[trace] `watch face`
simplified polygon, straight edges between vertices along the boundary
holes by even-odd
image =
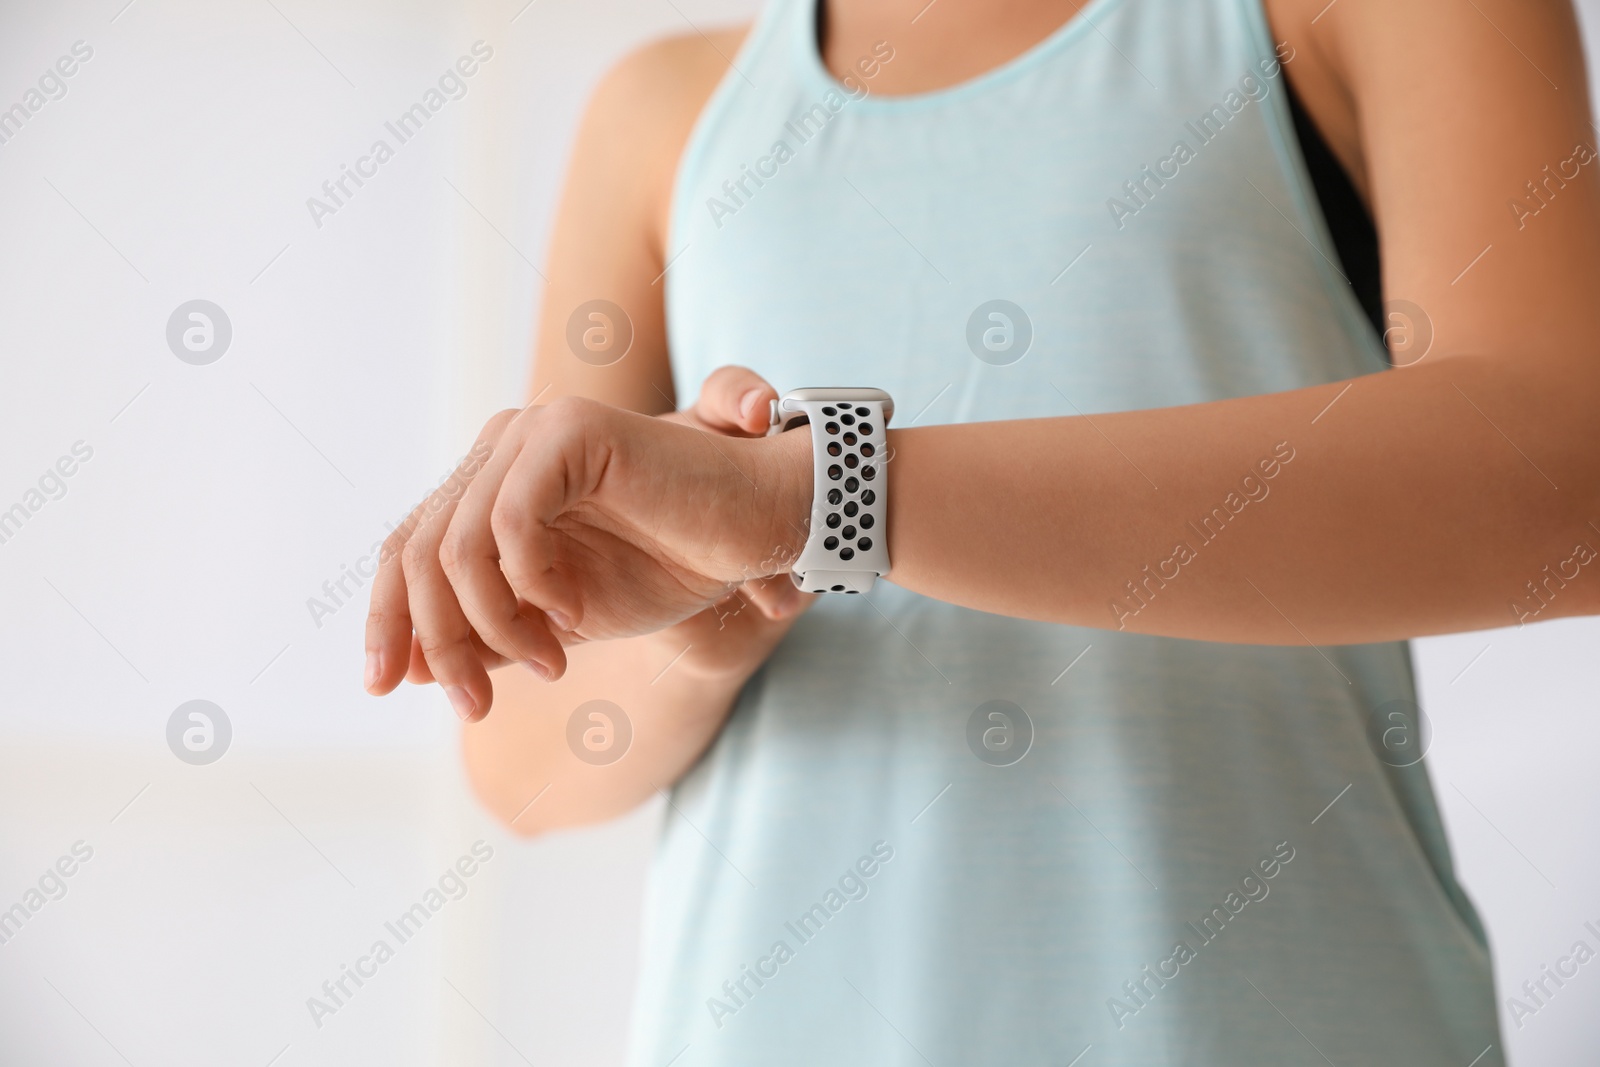
[[[815,387],[792,390],[779,401],[777,417],[780,420],[801,410],[800,405],[810,402],[826,402],[830,401],[847,402],[880,401],[884,404],[884,422],[890,421],[894,411],[894,401],[886,391],[872,388],[830,387]]]

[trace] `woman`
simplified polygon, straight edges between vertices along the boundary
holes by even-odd
[[[467,761],[484,802],[526,834],[607,818],[671,790],[652,892],[632,1061],[639,1065],[871,1063],[1395,1063],[1478,1067],[1502,1062],[1485,935],[1455,879],[1426,770],[1406,637],[1600,611],[1600,582],[1582,573],[1600,540],[1600,473],[1590,427],[1600,382],[1592,351],[1600,286],[1600,197],[1574,17],[1566,4],[1340,0],[989,0],[774,0],[752,29],[665,41],[626,59],[598,90],[580,136],[551,254],[531,408],[493,418],[480,438],[495,450],[463,494],[430,500],[390,547],[369,620],[368,689],[438,679],[464,720]],[[813,506],[809,431],[764,436],[773,386],[882,387],[899,401],[887,462],[889,579],[864,597],[798,594],[785,572],[806,540]]]

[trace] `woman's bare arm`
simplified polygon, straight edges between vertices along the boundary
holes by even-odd
[[[561,396],[583,396],[651,415],[674,410],[674,395],[664,328],[661,279],[667,205],[677,158],[695,118],[725,67],[718,50],[733,56],[744,31],[713,33],[715,49],[697,35],[658,42],[625,59],[598,87],[578,135],[549,252],[530,396],[544,403]],[[714,737],[741,686],[788,628],[737,602],[649,637],[569,647],[567,671],[558,683],[546,683],[525,669],[503,669],[492,674],[495,714],[463,727],[463,750],[473,787],[484,804],[514,829],[526,834],[608,818],[630,809],[676,780]],[[583,762],[569,749],[568,719],[579,705],[596,698],[611,701],[629,718],[633,735],[626,758],[607,766]],[[578,358],[568,344],[568,323],[576,308],[601,298],[622,308],[631,324],[632,342],[624,358],[606,366],[603,347],[590,363]],[[584,319],[587,326],[616,331],[622,323]]]
[[[1340,384],[1176,409],[895,431],[890,465],[892,580],[929,596],[1005,615],[1209,640],[1281,644],[1365,642],[1600,611],[1600,454],[1594,429],[1600,404],[1600,181],[1574,17],[1566,2],[1340,1],[1313,30],[1359,127],[1360,175],[1384,240],[1386,295],[1420,306],[1436,331],[1433,350],[1418,364]],[[719,584],[763,560],[773,532],[803,525],[810,509],[809,456],[799,435],[727,443],[714,458],[683,428],[573,398],[518,416],[492,475],[476,479],[444,542],[452,588],[482,618],[510,623],[474,597],[508,580],[478,560],[517,556],[524,600],[568,615],[586,637],[636,633],[703,607]],[[669,574],[691,558],[708,566],[670,604],[642,605],[636,584],[607,574]],[[621,529],[632,539],[616,559],[580,558]],[[495,625],[479,633],[501,656],[527,658]],[[576,508],[592,498],[608,522],[600,531]],[[550,555],[557,534],[581,555]],[[518,532],[545,530],[538,544]]]
[[[1436,335],[1423,362],[1345,384],[1191,407],[1059,420],[920,429],[898,434],[891,486],[894,580],[928,595],[1003,614],[1213,640],[1277,643],[1355,643],[1600,611],[1600,563],[1579,562],[1600,547],[1600,176],[1577,26],[1567,2],[1342,1],[1292,41],[1324,58],[1342,82],[1360,130],[1365,182],[1381,233],[1386,297],[1424,308]]]
[[[930,597],[1010,616],[1206,640],[1274,644],[1362,643],[1600,610],[1600,455],[1595,428],[1600,401],[1600,188],[1575,21],[1567,3],[1339,0],[1315,30],[1360,129],[1362,177],[1384,241],[1386,295],[1418,305],[1433,323],[1434,349],[1416,364],[1334,385],[1172,409],[891,431],[891,580]],[[473,486],[448,541],[519,561],[518,592],[569,615],[587,637],[615,636],[679,617],[762,554],[773,533],[802,527],[810,512],[809,454],[798,435],[730,443],[714,458],[674,428],[595,405],[564,401],[518,419],[505,460]],[[671,582],[685,559],[704,566],[670,603],[647,604],[639,582],[616,583],[609,570]],[[601,566],[521,535],[538,528],[582,554],[622,529],[633,547]],[[462,600],[505,580],[464,559],[450,577]],[[610,518],[602,530],[573,508],[592,506]]]

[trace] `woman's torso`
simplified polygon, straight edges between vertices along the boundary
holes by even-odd
[[[1324,649],[1237,647],[1055,626],[970,612],[883,585],[868,598],[826,598],[805,616],[746,689],[718,741],[675,790],[652,883],[634,1063],[1066,1063],[1092,1044],[1083,1064],[1346,1062],[1465,1063],[1498,1040],[1483,933],[1455,881],[1419,749],[1408,649],[1400,644]],[[664,282],[677,395],[688,399],[716,365],[744,362],[782,388],[837,384],[883,386],[897,398],[897,425],[1070,415],[1164,406],[1291,389],[1381,370],[1382,350],[1341,277],[1293,138],[1275,47],[1255,0],[1095,0],[1074,20],[1002,68],[952,88],[910,97],[850,96],[818,61],[810,0],[779,0],[762,17],[703,113],[679,165]],[[1273,478],[1218,483],[1219,519],[1174,532],[1204,567],[1206,540],[1272,506],[1273,494],[1315,492],[1293,465],[1295,437],[1318,432],[1308,424],[1284,439]],[[861,84],[894,60],[889,40],[855,67]],[[1124,492],[1151,491],[1130,463]]]

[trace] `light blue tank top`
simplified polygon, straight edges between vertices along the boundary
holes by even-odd
[[[868,597],[824,596],[746,687],[720,737],[674,791],[652,875],[632,1059],[636,1067],[971,1065],[1388,1064],[1489,1067],[1502,1063],[1486,938],[1455,878],[1428,777],[1406,644],[1316,649],[1212,644],[1015,620],[955,607],[883,583]],[[871,385],[893,393],[899,426],[1105,413],[1296,389],[1383,370],[1383,351],[1341,274],[1293,133],[1281,68],[1258,0],[1098,0],[1032,50],[971,82],[914,97],[860,96],[819,63],[812,0],[777,0],[767,8],[700,118],[680,164],[672,212],[666,311],[678,396],[691,399],[714,367],[746,363],[778,386]],[[1216,524],[1180,532],[1205,568],[1204,537],[1271,501],[1318,492],[1290,458],[1249,482],[1219,483]],[[1326,430],[1310,410],[1277,459]],[[854,65],[868,91],[895,41]],[[1131,462],[1123,472],[1129,500],[1153,491]]]

